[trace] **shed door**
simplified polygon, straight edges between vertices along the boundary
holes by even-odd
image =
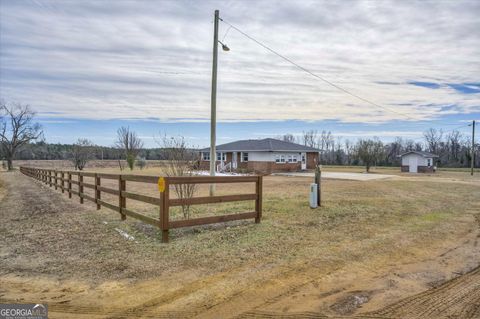
[[[418,161],[418,160],[417,156],[410,156],[409,159],[409,172],[413,173],[417,173]]]
[[[301,153],[301,169],[304,170],[307,168],[306,161],[306,153]]]

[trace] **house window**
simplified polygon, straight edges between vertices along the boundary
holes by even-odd
[[[275,155],[275,163],[280,163],[280,156],[279,155]]]
[[[297,155],[293,155],[293,163],[297,163],[298,161]]]
[[[285,155],[280,155],[280,163],[285,163]]]
[[[288,155],[287,159],[288,163],[292,163],[293,161],[293,156],[292,155]]]
[[[208,152],[203,152],[202,155],[202,160],[205,161],[210,161],[210,153]]]
[[[427,166],[430,167],[431,165],[431,159],[429,159],[431,158],[427,159]]]
[[[226,161],[226,153],[218,152],[217,153],[217,161]]]
[[[241,161],[244,162],[248,162],[249,158],[249,153],[247,152],[242,152]]]

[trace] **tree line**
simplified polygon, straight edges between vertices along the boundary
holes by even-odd
[[[387,166],[400,166],[400,160],[399,155],[406,152],[413,151],[424,151],[439,155],[436,165],[444,167],[470,167],[472,155],[471,140],[471,136],[467,136],[456,130],[446,133],[441,130],[430,128],[424,132],[422,139],[406,139],[398,137],[392,142],[382,142],[379,138],[359,139],[355,141],[348,139],[344,139],[340,136],[336,136],[330,131],[320,131],[314,130],[304,131],[301,136],[295,136],[292,134],[286,134],[277,138],[285,141],[298,143],[323,150],[321,160],[322,163],[328,165],[365,165],[368,169],[370,165]],[[480,167],[480,147],[476,143],[475,150],[475,167]]]
[[[34,121],[35,113],[26,105],[14,103],[8,105],[2,102],[0,106],[0,159],[5,160],[8,169],[13,169],[12,160],[70,160],[76,169],[82,170],[89,160],[117,160],[122,170],[125,160],[130,170],[137,166],[142,168],[147,160],[171,160],[176,153],[172,145],[182,145],[182,152],[188,153],[189,160],[194,158],[194,149],[188,148],[183,138],[181,143],[175,138],[172,144],[171,138],[163,137],[158,143],[160,147],[156,148],[144,148],[144,144],[135,132],[126,127],[118,128],[116,139],[112,147],[98,146],[88,139],[80,138],[73,144],[49,144],[44,141],[42,127]],[[409,151],[425,151],[433,153],[439,156],[436,165],[446,167],[469,167],[472,159],[470,136],[466,136],[456,130],[447,133],[431,128],[425,131],[421,140],[404,139],[398,136],[393,142],[382,142],[379,138],[351,140],[333,135],[331,131],[320,131],[314,130],[304,131],[301,136],[286,134],[276,138],[289,142],[297,143],[323,150],[321,158],[322,164],[333,165],[366,165],[367,172],[372,165],[385,166],[396,166],[400,165],[399,155]],[[480,150],[477,144],[475,150],[475,167],[480,167]]]
[[[73,144],[52,144],[44,142],[42,126],[34,121],[35,114],[28,105],[16,103],[7,104],[1,101],[0,106],[0,160],[5,161],[8,169],[13,169],[12,160],[70,160],[75,168],[81,171],[90,160],[117,160],[120,168],[124,169],[124,160],[131,171],[136,166],[143,168],[146,164],[145,160],[172,160],[172,145],[177,145],[178,139],[163,137],[157,143],[162,146],[155,148],[144,148],[143,142],[134,131],[127,127],[119,127],[116,139],[111,147],[99,146],[85,138],[80,138]],[[188,148],[184,141],[181,145],[185,152],[192,153],[193,150]]]

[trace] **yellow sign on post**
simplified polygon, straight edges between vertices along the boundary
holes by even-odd
[[[159,192],[164,192],[165,190],[165,181],[164,177],[159,177],[158,182],[158,188]]]

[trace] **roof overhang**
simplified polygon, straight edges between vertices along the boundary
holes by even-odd
[[[415,151],[410,151],[399,155],[396,157],[402,157],[409,154],[416,154],[425,158],[437,158],[440,156],[433,154],[423,154],[419,152]]]
[[[317,151],[311,150],[257,150],[259,149],[253,150],[246,149],[228,150],[217,149],[215,150],[218,152],[281,152],[302,153],[318,153],[325,152],[322,150],[315,150]],[[197,151],[201,152],[205,152],[210,151],[210,148],[205,148]]]

